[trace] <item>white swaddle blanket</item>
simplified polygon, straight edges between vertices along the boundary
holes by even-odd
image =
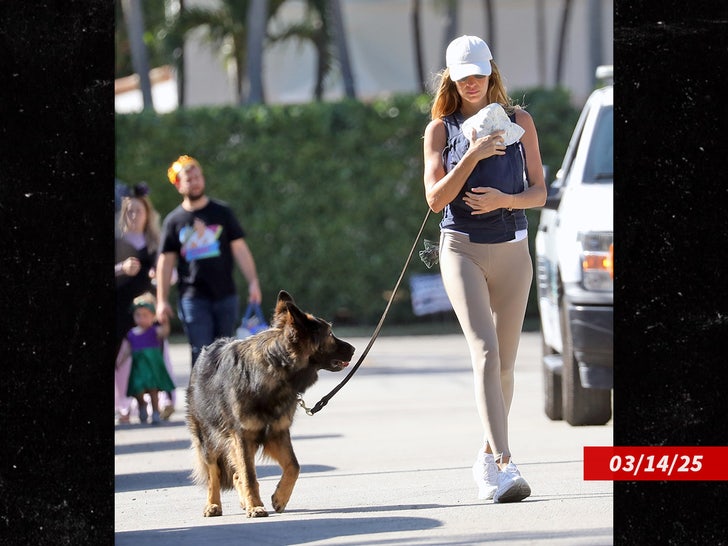
[[[524,129],[515,123],[511,122],[502,106],[497,103],[491,103],[469,118],[462,125],[462,132],[468,139],[474,127],[476,130],[476,138],[480,138],[498,130],[505,130],[504,138],[504,142],[506,146],[513,144],[519,140],[525,132]]]

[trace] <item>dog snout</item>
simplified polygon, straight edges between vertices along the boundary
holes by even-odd
[[[348,355],[343,360],[350,360],[355,352],[355,347],[348,343],[340,339],[336,338],[337,344],[338,345],[337,350],[341,352],[341,354]]]
[[[352,345],[348,344],[347,345],[347,349],[349,357],[347,358],[351,359],[353,356],[355,352],[355,348]]]

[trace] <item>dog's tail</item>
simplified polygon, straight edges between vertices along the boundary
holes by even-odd
[[[193,482],[199,486],[208,487],[210,476],[210,468],[208,462],[208,458],[205,456],[206,450],[204,446],[204,440],[200,437],[198,427],[194,424],[190,425],[192,436],[192,448],[195,454],[192,471],[190,476]],[[215,461],[219,470],[219,474],[220,486],[222,490],[229,490],[234,488],[233,475],[233,471],[232,467],[227,459],[224,455],[219,455]]]
[[[209,483],[209,473],[208,466],[205,461],[198,452],[190,477],[195,484],[206,488]],[[220,471],[220,486],[221,490],[230,490],[234,488],[233,475],[233,471],[224,457],[220,457],[217,461],[218,467]]]

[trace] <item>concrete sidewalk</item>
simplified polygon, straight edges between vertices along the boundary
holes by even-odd
[[[532,488],[532,496],[520,503],[502,505],[478,500],[470,469],[483,437],[474,402],[468,350],[462,335],[396,337],[379,337],[355,377],[313,418],[299,409],[292,431],[294,448],[301,466],[301,474],[285,513],[275,514],[269,502],[281,472],[275,464],[260,460],[258,470],[262,497],[271,516],[259,519],[246,519],[234,491],[223,492],[223,517],[204,518],[205,491],[189,482],[192,454],[184,417],[184,388],[188,381],[190,356],[187,345],[172,345],[178,409],[163,425],[117,425],[115,436],[115,514],[116,544],[141,546],[218,544],[275,545],[450,545],[503,544],[612,545],[612,482],[583,481],[582,446],[612,445],[612,423],[599,427],[573,427],[544,417],[539,333],[525,333],[516,367],[516,388],[510,423],[512,456]],[[304,396],[310,408],[343,378],[346,370],[339,374],[321,372],[319,381]],[[369,339],[347,338],[356,347],[355,362]]]

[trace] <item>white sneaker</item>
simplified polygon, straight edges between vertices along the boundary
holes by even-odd
[[[478,498],[487,500],[492,499],[494,494],[498,488],[498,478],[499,470],[493,455],[480,452],[475,462],[472,467],[473,476],[479,490],[478,494]]]
[[[493,498],[494,502],[501,503],[517,502],[522,500],[530,495],[531,491],[530,487],[526,481],[521,475],[516,466],[513,462],[509,462],[507,466],[498,473],[498,486]]]

